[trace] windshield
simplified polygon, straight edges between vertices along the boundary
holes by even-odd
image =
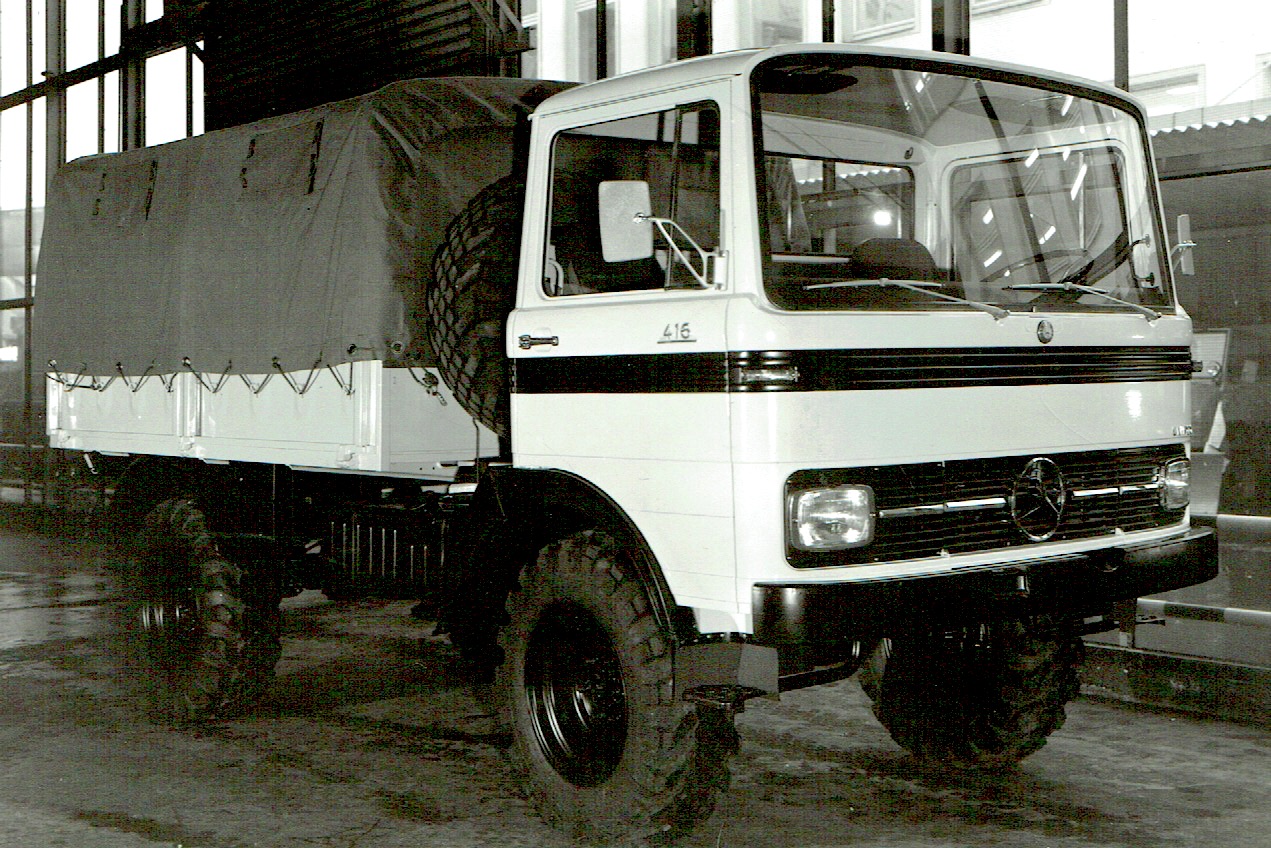
[[[997,75],[992,79],[872,64],[858,57],[786,56],[761,65],[753,75],[764,158],[756,181],[766,248],[765,283],[770,299],[786,309],[981,309],[989,312],[1047,310],[1152,312],[1171,305],[1139,123],[1126,111],[1067,90],[1035,88]]]

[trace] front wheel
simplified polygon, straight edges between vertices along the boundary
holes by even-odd
[[[956,765],[993,767],[1014,763],[1044,746],[1047,737],[1065,722],[1065,704],[1079,692],[1078,667],[1084,651],[1080,639],[1070,631],[1046,622],[1006,621],[942,633],[906,636],[884,641],[877,657],[886,662],[880,680],[875,676],[865,688],[874,702],[875,714],[897,743],[919,757]]]
[[[717,710],[702,710],[673,697],[672,644],[654,620],[644,588],[627,566],[616,541],[604,532],[588,530],[547,547],[521,574],[520,584],[508,598],[509,621],[499,636],[504,658],[495,681],[514,735],[512,756],[540,813],[552,824],[577,837],[610,841],[636,837],[675,838],[711,813],[717,796],[728,784],[727,758],[737,749],[737,735],[729,719]]]
[[[192,499],[179,497],[162,501],[148,514],[138,535],[126,590],[128,595],[125,634],[132,671],[142,685],[158,717],[179,722],[224,717],[236,714],[254,705],[271,679],[280,653],[279,587],[263,563],[234,564],[223,557],[212,539],[204,514]]]

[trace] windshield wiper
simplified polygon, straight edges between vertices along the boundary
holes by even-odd
[[[989,304],[943,293],[935,290],[942,285],[934,282],[902,281],[884,278],[880,279],[837,281],[804,285],[804,290],[843,288],[895,287],[933,296],[942,299],[970,306],[993,316],[995,320],[1000,320],[1010,315],[1009,310]]]
[[[1150,244],[1150,236],[1145,235],[1137,239],[1122,244],[1118,247],[1115,242],[1098,256],[1094,257],[1062,278],[1058,283],[1070,283],[1080,285],[1084,285],[1097,268],[1100,274],[1105,275],[1111,273],[1132,257],[1133,249],[1140,244]],[[1132,276],[1138,281],[1137,274],[1131,269]]]
[[[1060,282],[1044,283],[1028,283],[1006,286],[1005,290],[1018,291],[1033,291],[1044,292],[1065,291],[1098,296],[1115,303],[1126,306],[1145,316],[1149,321],[1153,321],[1161,317],[1161,313],[1143,305],[1134,303],[1115,297],[1104,290],[1065,280]]]

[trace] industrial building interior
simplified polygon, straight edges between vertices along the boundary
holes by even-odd
[[[1121,0],[913,0],[904,3],[832,0],[290,0],[0,0],[0,509],[15,528],[75,546],[100,537],[99,517],[106,496],[78,458],[47,447],[44,363],[34,361],[32,312],[40,297],[38,272],[46,187],[61,164],[83,156],[137,149],[366,94],[398,80],[432,77],[517,77],[585,82],[715,52],[790,42],[839,40],[1015,60],[1046,41],[1046,15],[1068,14],[1074,23],[1051,37],[1089,30],[1071,66],[1049,68],[1127,89],[1147,104],[1162,205],[1171,231],[1179,215],[1190,216],[1196,273],[1176,280],[1179,300],[1193,319],[1191,517],[1219,534],[1221,572],[1209,583],[1143,599],[1119,631],[1088,637],[1083,683],[1089,696],[1264,729],[1271,706],[1271,366],[1271,44],[1271,19],[1258,1],[1214,3],[1217,31],[1252,28],[1265,43],[1237,47],[1248,55],[1249,76],[1233,88],[1213,70],[1209,92],[1193,93],[1208,58],[1189,59],[1182,74],[1134,64],[1174,50],[1168,42],[1149,51],[1146,42],[1173,37],[1190,25],[1175,3],[1139,4]],[[218,841],[189,832],[147,831],[126,813],[106,824],[141,841],[89,842],[78,829],[33,845],[302,844]],[[427,844],[541,844],[542,834],[507,842],[491,832]],[[1100,835],[1065,831],[1076,845],[1099,844]],[[453,739],[484,739],[485,729],[458,728]],[[324,844],[363,844],[355,833]],[[1210,55],[1234,51],[1209,42]]]

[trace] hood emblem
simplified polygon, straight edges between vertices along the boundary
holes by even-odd
[[[1051,538],[1060,526],[1067,498],[1064,478],[1058,466],[1051,460],[1043,457],[1030,460],[1021,473],[1012,481],[1009,502],[1010,514],[1017,528],[1031,541],[1040,542]]]
[[[1039,341],[1043,344],[1047,344],[1053,340],[1054,336],[1054,326],[1047,320],[1041,320],[1036,327],[1036,334]]]

